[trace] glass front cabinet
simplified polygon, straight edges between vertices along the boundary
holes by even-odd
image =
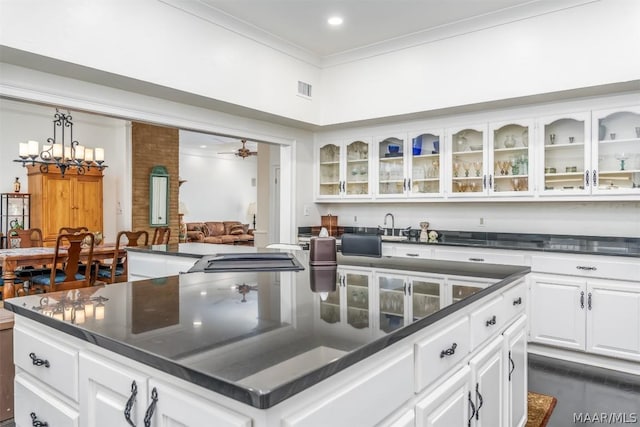
[[[0,240],[0,248],[8,247],[7,238],[11,230],[15,228],[26,229],[30,228],[30,194],[24,193],[2,193],[0,203],[0,233],[4,236]]]
[[[488,192],[491,169],[487,168],[490,160],[486,124],[448,129],[447,136],[448,153],[446,167],[450,174],[448,174],[448,194],[452,197],[471,197],[486,196]]]
[[[317,199],[368,198],[372,195],[370,181],[371,169],[370,140],[352,140],[354,141],[325,143],[318,146],[317,179]]]
[[[437,197],[443,195],[442,177],[442,154],[440,142],[443,138],[443,130],[430,130],[410,133],[406,136],[402,135],[376,138],[377,144],[377,167],[378,185],[376,191],[376,198],[397,198],[401,197],[420,198]]]

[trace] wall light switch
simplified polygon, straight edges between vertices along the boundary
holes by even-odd
[[[310,206],[308,205],[304,205],[303,210],[303,215],[305,216],[309,216],[310,214]]]

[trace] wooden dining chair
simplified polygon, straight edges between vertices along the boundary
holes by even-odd
[[[89,231],[88,227],[82,226],[80,227],[61,227],[58,232],[59,236],[61,234],[70,234],[85,233]]]
[[[18,246],[22,248],[37,247],[43,247],[43,240],[42,231],[38,228],[31,228],[29,229],[17,229],[11,230],[9,238],[13,240],[16,239],[18,240]]]
[[[118,233],[113,258],[109,264],[102,263],[99,267],[97,274],[99,280],[103,280],[109,283],[127,282],[128,278],[128,264],[126,250],[124,255],[120,254],[122,248],[127,247],[148,246],[149,235],[147,231],[122,231]]]
[[[158,227],[154,229],[154,234],[151,245],[158,245],[167,244],[169,243],[171,231],[169,227]]]
[[[35,275],[31,277],[32,288],[29,292],[38,291],[49,292],[87,287],[91,285],[91,268],[86,268],[92,265],[94,242],[94,235],[91,233],[86,233],[68,234],[61,234],[57,236],[52,268],[49,274]],[[81,266],[84,266],[84,274],[80,272]]]

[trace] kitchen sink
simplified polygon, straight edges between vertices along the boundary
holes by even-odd
[[[408,237],[406,236],[392,236],[386,235],[388,236],[382,235],[381,237],[382,241],[408,241]]]

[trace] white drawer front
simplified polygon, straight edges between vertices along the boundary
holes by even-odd
[[[473,351],[477,346],[502,329],[506,321],[506,315],[504,311],[504,297],[501,295],[486,302],[478,309],[471,313],[470,318],[471,344],[471,351]]]
[[[524,253],[506,253],[488,249],[475,249],[471,250],[463,248],[451,250],[436,248],[433,257],[437,259],[453,261],[471,262],[497,264],[514,265],[528,265],[526,258]]]
[[[462,360],[470,352],[470,341],[469,318],[465,316],[453,324],[428,337],[418,342],[414,346],[415,358],[415,392],[418,393],[427,387],[434,381]],[[435,332],[439,329],[429,328]]]
[[[524,280],[517,285],[508,290],[503,293],[503,311],[505,315],[505,322],[508,323],[517,316],[525,311],[527,291]]]
[[[431,259],[431,254],[432,250],[428,247],[418,245],[404,244],[406,245],[396,244],[394,250],[394,255],[400,257],[416,258],[427,259]]]
[[[61,344],[33,330],[15,326],[14,331],[14,361],[15,365],[77,402],[78,398],[78,351],[67,343]]]
[[[587,277],[635,281],[640,278],[640,259],[634,259],[624,260],[618,259],[609,259],[604,257],[588,256],[532,256],[532,271],[537,272]]]
[[[14,413],[16,426],[29,426],[36,425],[36,422],[46,423],[52,427],[79,427],[79,416],[78,412],[46,392],[32,379],[26,373],[18,373],[15,378],[15,409]]]

